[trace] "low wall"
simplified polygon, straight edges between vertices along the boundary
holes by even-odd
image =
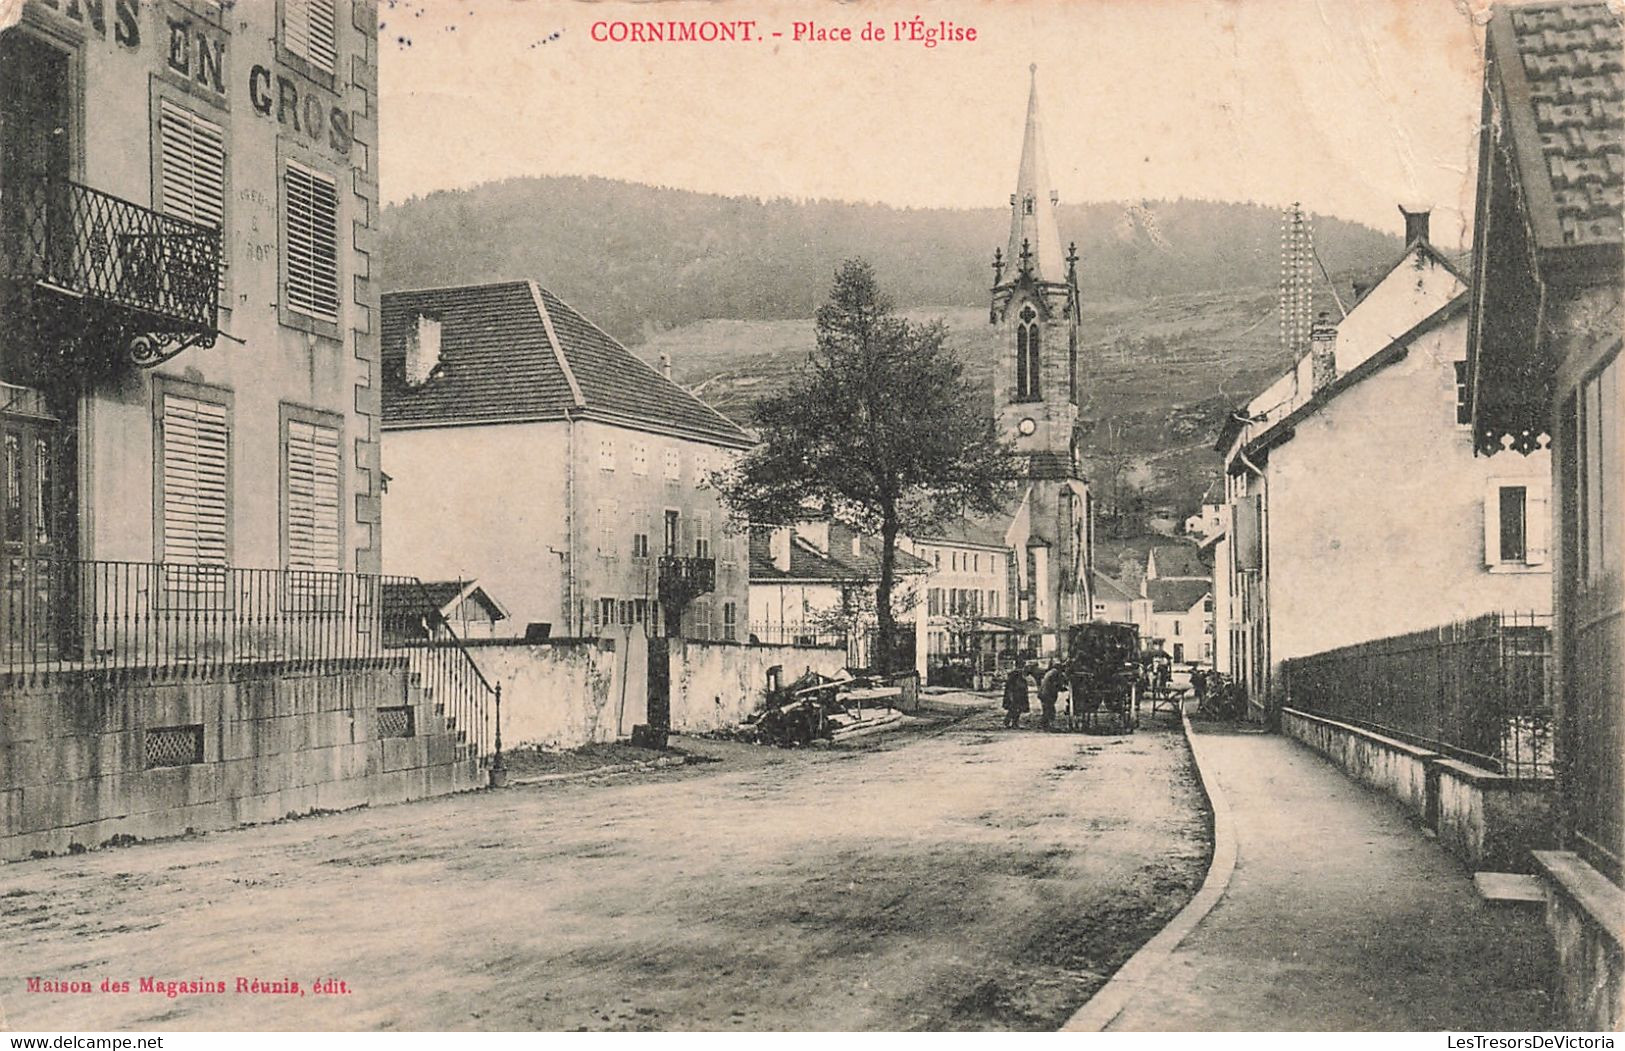
[[[813,647],[673,639],[671,646],[671,729],[677,732],[702,732],[737,725],[764,705],[768,669],[776,665],[782,667],[782,682],[788,684],[809,670],[831,676],[846,666],[846,651],[838,647]]]
[[[234,668],[184,681],[107,681],[101,677],[66,674],[35,684],[6,684],[0,703],[0,858],[11,860],[126,841],[221,829],[310,812],[396,802],[478,787],[483,775],[470,749],[449,731],[402,665],[332,662],[312,668]]]
[[[1300,741],[1333,761],[1352,779],[1388,794],[1399,801],[1418,818],[1425,820],[1428,814],[1427,762],[1437,754],[1348,725],[1283,706],[1280,710],[1280,728],[1283,733]]]
[[[466,647],[488,680],[503,687],[502,732],[504,747],[533,746],[562,748],[629,737],[633,726],[647,721],[647,641],[641,633],[623,632],[601,639],[557,639],[539,643],[466,641]]]
[[[1362,728],[1285,707],[1280,710],[1281,730],[1330,759],[1354,780],[1390,795],[1438,835],[1439,842],[1473,871],[1528,871],[1532,864],[1529,852],[1554,845],[1552,809],[1556,785],[1552,778],[1513,779]]]
[[[1552,990],[1554,1006],[1563,1028],[1597,1032],[1618,1032],[1625,1024],[1625,949],[1620,940],[1625,937],[1625,893],[1573,853],[1562,851],[1536,851],[1533,856],[1547,891],[1545,917],[1556,955]]]

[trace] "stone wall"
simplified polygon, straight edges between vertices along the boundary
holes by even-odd
[[[1552,990],[1555,1010],[1562,1028],[1596,1032],[1618,1032],[1625,1023],[1625,945],[1625,892],[1574,854],[1566,851],[1536,851],[1534,857],[1547,892],[1546,925],[1552,937],[1556,959]]]
[[[478,787],[483,775],[470,749],[451,732],[404,667],[332,663],[306,670],[280,668],[273,674],[226,673],[184,681],[106,681],[68,674],[35,684],[9,684],[0,698],[0,859],[11,860],[125,841],[228,828],[305,813],[403,801]]]
[[[602,639],[557,639],[531,644],[514,641],[473,641],[466,645],[488,679],[503,686],[503,740],[506,747],[534,746],[564,748],[628,738],[634,726],[647,722],[647,678],[648,644],[641,632],[621,629]],[[830,676],[845,666],[844,649],[673,639],[670,643],[670,729],[680,733],[696,733],[737,725],[762,708],[769,667],[780,666],[786,683],[810,669]]]
[[[1554,846],[1552,807],[1556,785],[1552,778],[1513,778],[1466,764],[1437,753],[1360,728],[1290,708],[1280,709],[1280,730],[1328,758],[1352,779],[1387,794],[1402,804],[1417,820],[1436,831],[1439,843],[1474,871],[1527,871],[1532,867],[1531,851]]]

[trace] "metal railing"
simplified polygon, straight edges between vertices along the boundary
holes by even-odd
[[[689,556],[663,555],[658,559],[658,594],[660,602],[669,609],[682,609],[697,596],[714,591],[716,584],[716,562],[714,558]]]
[[[809,623],[794,623],[763,622],[750,625],[746,639],[762,644],[837,647],[844,649],[848,643],[847,633],[832,630],[828,627]]]
[[[1369,641],[1282,662],[1288,706],[1413,743],[1510,776],[1527,779],[1554,775],[1553,720],[1551,704],[1552,645],[1549,615],[1503,613],[1487,615],[1423,631]]]
[[[246,669],[313,669],[332,662],[405,663],[451,724],[483,760],[495,735],[494,709],[498,693],[424,591],[427,631],[417,636],[386,629],[381,602],[383,588],[422,590],[417,579],[339,572],[0,556],[0,682],[32,684],[56,675],[79,674],[109,679],[199,677]]]
[[[0,276],[44,283],[70,295],[115,305],[140,315],[146,324],[165,331],[213,332],[218,307],[221,258],[220,230],[162,213],[69,180],[38,176],[8,179],[0,212]]]

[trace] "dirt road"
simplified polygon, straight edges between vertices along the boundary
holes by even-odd
[[[0,867],[0,1008],[14,1029],[1054,1029],[1192,894],[1207,864],[1207,819],[1178,730],[1145,729],[1129,738],[1003,731],[991,710],[954,723],[827,750],[788,752],[705,742],[724,761],[597,783],[523,787]],[[141,992],[140,979],[225,986],[225,992]],[[28,978],[89,984],[90,993],[28,992]],[[300,993],[237,991],[238,978],[266,983],[298,982]],[[321,978],[342,980],[346,992],[316,992]],[[101,992],[105,980],[130,982],[130,992]]]

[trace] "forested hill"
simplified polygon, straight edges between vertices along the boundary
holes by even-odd
[[[1008,210],[899,209],[881,205],[726,197],[594,178],[534,177],[433,194],[384,209],[381,267],[386,290],[533,277],[625,342],[636,344],[661,331],[706,319],[769,320],[811,317],[827,294],[831,275],[841,259],[868,258],[900,308],[929,305],[976,307],[985,305],[994,248],[1004,246]],[[1139,299],[1246,288],[1274,290],[1279,272],[1280,218],[1277,208],[1179,199],[1175,201],[1060,206],[1060,230],[1080,247],[1080,281],[1087,302],[1091,297]],[[1341,219],[1316,217],[1315,233],[1320,256],[1335,273],[1365,270],[1393,258],[1399,239]]]

